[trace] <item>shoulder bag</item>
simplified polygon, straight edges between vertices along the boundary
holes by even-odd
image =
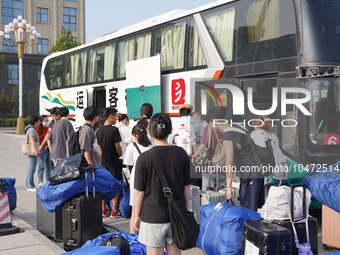
[[[35,156],[35,153],[30,144],[29,137],[27,134],[27,140],[22,142],[22,155],[33,156]],[[39,147],[39,143],[35,142],[37,148]]]
[[[206,146],[201,154],[196,157],[194,161],[194,166],[208,166],[208,163],[210,154],[211,134],[211,128],[212,127],[208,126],[207,135],[207,139],[205,144]]]
[[[173,238],[174,243],[179,247],[177,248],[184,250],[189,249],[196,246],[196,242],[200,231],[200,227],[197,223],[194,217],[194,213],[189,211],[185,208],[183,209],[178,206],[175,200],[172,195],[172,191],[168,184],[168,183],[164,174],[161,170],[160,166],[154,153],[150,153],[152,159],[159,176],[163,189],[164,195],[167,197],[170,222]]]

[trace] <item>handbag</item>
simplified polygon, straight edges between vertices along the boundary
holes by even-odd
[[[170,222],[173,238],[174,243],[179,247],[177,248],[184,250],[189,249],[196,246],[196,241],[198,237],[200,231],[200,227],[197,223],[194,216],[194,212],[190,212],[185,208],[184,210],[178,206],[174,198],[173,198],[171,189],[168,184],[167,180],[158,163],[157,159],[153,153],[151,153],[151,157],[153,161],[156,166],[156,170],[158,173],[163,189],[164,195],[167,197]]]
[[[208,164],[210,153],[211,135],[211,128],[212,127],[208,126],[208,131],[207,129],[208,134],[207,135],[206,146],[201,154],[195,158],[193,165],[196,166],[207,166]]]
[[[82,166],[83,157],[83,153],[79,153],[68,157],[64,158],[60,160],[58,164],[55,168],[49,180],[52,185],[56,185],[62,183],[80,179],[82,178],[85,167]]]
[[[35,156],[35,153],[30,144],[29,137],[30,136],[27,136],[27,140],[22,142],[22,155]],[[39,143],[35,142],[36,147],[39,147]]]

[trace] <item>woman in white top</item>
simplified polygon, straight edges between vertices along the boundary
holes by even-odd
[[[127,127],[128,123],[129,120],[127,115],[125,114],[119,114],[118,119],[119,122],[115,125],[119,130],[122,142],[121,143],[122,151],[122,155],[124,155],[126,151],[127,146],[131,141],[131,136],[130,129]]]
[[[140,154],[152,148],[151,142],[147,135],[147,129],[143,126],[138,124],[133,127],[132,132],[133,139],[136,141],[128,145],[126,151],[123,164],[127,166],[133,166],[131,174],[130,183],[130,204],[132,207],[132,212],[130,222],[130,233],[138,234],[134,227],[135,213],[134,189],[135,166],[137,160]]]

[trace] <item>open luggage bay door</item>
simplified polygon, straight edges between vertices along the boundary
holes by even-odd
[[[135,119],[140,118],[140,107],[145,103],[150,103],[153,107],[153,113],[161,112],[161,73],[160,56],[155,56],[153,57],[147,58],[129,62],[126,63],[126,68],[127,90],[126,88],[127,115],[131,118]]]

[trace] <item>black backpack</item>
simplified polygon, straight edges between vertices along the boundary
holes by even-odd
[[[82,151],[79,142],[79,136],[81,128],[81,127],[68,139],[67,144],[67,150],[68,156],[76,155],[77,154],[82,153]],[[84,125],[87,125],[92,128],[91,125],[87,124]]]
[[[247,165],[254,165],[258,166],[261,170],[261,175],[267,177],[271,175],[276,165],[272,146],[271,142],[273,141],[271,139],[267,139],[265,142],[265,147],[263,147],[255,143],[253,139],[251,138],[251,134],[252,132],[246,129],[244,129],[240,127],[233,127],[230,131],[238,132],[246,135],[247,141],[251,150],[251,155],[242,155],[242,152],[239,152],[248,163]],[[239,176],[242,178],[252,178],[253,175],[248,173],[243,173],[244,176]],[[262,167],[265,165],[266,169]]]
[[[104,240],[98,245],[101,246],[115,246],[119,248],[120,252],[121,255],[130,255],[130,246],[128,242],[123,236],[118,233],[113,233],[113,234]]]

